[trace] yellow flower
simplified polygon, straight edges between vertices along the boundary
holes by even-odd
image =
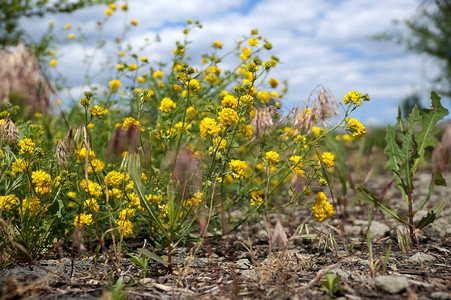
[[[130,126],[135,127],[137,128],[141,126],[140,122],[135,119],[132,117],[128,117],[126,118],[125,118],[122,125],[122,129],[125,131],[127,131]]]
[[[110,3],[109,6],[109,8],[113,10],[114,11],[116,11],[117,7],[118,6],[114,3]]]
[[[290,157],[289,160],[292,164],[293,171],[297,174],[301,176],[304,176],[305,171],[302,169],[303,165],[303,163],[301,160],[301,156],[296,155]]]
[[[49,64],[50,66],[55,67],[56,67],[58,63],[57,60],[51,60]]]
[[[259,43],[258,39],[254,38],[251,38],[248,42],[249,45],[252,46],[257,46]]]
[[[144,83],[145,81],[145,79],[141,76],[140,75],[137,79],[137,82],[140,83]]]
[[[99,197],[102,195],[103,191],[102,187],[97,183],[93,182],[90,180],[88,180],[88,186],[86,186],[86,182],[84,178],[80,183],[79,186],[82,190],[88,193],[90,194],[88,195]]]
[[[269,102],[271,98],[271,94],[267,91],[261,91],[257,93],[257,97],[263,104],[267,104]]]
[[[31,168],[31,163],[30,165],[27,161],[20,158],[17,158],[11,165],[11,172],[14,177],[18,176],[17,175],[17,174],[22,173],[27,169]]]
[[[360,122],[355,119],[348,118],[344,121],[347,123],[349,131],[351,132],[353,137],[358,139],[363,137],[366,133],[366,129],[365,128]]]
[[[35,144],[32,140],[28,138],[23,138],[25,139],[20,140],[18,144],[18,145],[20,148],[19,154],[33,155],[35,148]]]
[[[146,195],[145,197],[147,201],[153,204],[158,204],[156,205],[160,204],[160,200],[161,200],[157,195],[149,194],[150,195]]]
[[[76,193],[72,191],[71,191],[66,194],[69,198],[75,199],[76,197]]]
[[[139,59],[143,62],[148,62],[148,58],[144,56]]]
[[[68,30],[72,27],[71,23],[67,23],[64,28],[67,30]]]
[[[362,97],[361,97],[360,93],[354,90],[345,95],[345,96],[343,100],[344,104],[346,105],[351,102],[352,103],[356,105],[360,105],[362,101]]]
[[[88,167],[88,172],[99,172],[103,170],[105,166],[105,165],[101,160],[97,159],[93,159],[90,163]]]
[[[324,193],[320,192],[316,195],[315,201],[315,205],[313,206],[313,210],[316,220],[316,221],[320,222],[333,215],[334,211],[333,212],[333,207],[328,201],[327,203],[327,198]]]
[[[102,116],[108,112],[108,110],[104,108],[97,105],[90,108],[90,113],[91,111],[92,116],[96,116],[100,118],[102,118]]]
[[[88,208],[92,211],[97,212],[99,211],[99,205],[96,199],[94,198],[89,198],[83,202],[83,205]]]
[[[122,3],[124,4],[121,4],[120,8],[122,9],[120,10],[127,11],[128,9],[128,5],[126,3]]]
[[[186,87],[191,91],[194,92],[198,92],[200,90],[200,86],[199,82],[195,79],[191,79],[190,81],[186,83]]]
[[[216,40],[211,46],[213,48],[222,49],[223,45],[222,43]]]
[[[118,218],[123,221],[128,220],[134,216],[136,212],[136,209],[130,208],[125,208],[120,211],[119,214]]]
[[[266,158],[270,164],[275,165],[279,162],[279,154],[276,152],[272,151],[268,151],[267,153],[266,151]]]
[[[6,210],[10,210],[12,207],[14,205],[19,203],[19,199],[14,195],[16,194],[8,194],[10,195],[0,196],[0,211]]]
[[[263,199],[259,196],[257,195],[252,195],[251,200],[250,198],[251,206],[255,206],[255,205],[259,206],[263,203]]]
[[[136,20],[131,20],[131,25],[136,26],[138,25],[138,21]]]
[[[113,12],[112,9],[108,8],[109,9],[106,9],[104,14],[107,16],[112,16]]]
[[[218,114],[218,119],[221,123],[221,125],[228,126],[228,125],[233,126],[237,124],[238,119],[238,115],[236,111],[234,109],[230,108],[223,108]]]
[[[90,225],[92,222],[92,215],[90,214],[82,213],[75,217],[74,222],[74,226],[78,228],[80,228],[84,226],[85,225]]]
[[[321,155],[321,159],[324,164],[327,168],[330,168],[334,166],[335,164],[335,159],[336,159],[335,155],[329,152],[325,152]]]
[[[243,47],[242,50],[242,52],[240,56],[240,60],[244,61],[248,59],[251,55],[251,50],[249,48]]]
[[[114,171],[110,171],[105,177],[105,181],[108,186],[112,186],[114,188],[118,188],[120,184],[121,186],[123,179],[124,181],[125,176],[123,173],[119,172],[112,170]]]
[[[301,114],[300,119],[302,123],[306,122],[308,120],[313,119],[311,120],[316,121],[318,116],[314,115],[310,118],[311,113],[312,115],[312,109],[310,108],[306,108]]]
[[[147,182],[148,179],[145,173],[143,171],[140,178],[142,182]]]
[[[164,73],[160,70],[158,70],[154,72],[152,76],[154,77],[152,78],[159,78],[161,79],[164,75]]]
[[[47,210],[50,205],[51,204],[42,204],[39,198],[35,197],[29,198],[27,197],[22,200],[22,205],[21,210],[22,208],[22,214],[28,213],[26,214],[33,216],[37,216],[40,211],[41,214],[39,215],[43,216],[43,215]]]
[[[221,106],[224,108],[231,108],[235,110],[237,109],[238,105],[238,99],[231,95],[226,95],[221,102]]]
[[[134,71],[138,69],[138,66],[137,65],[132,63],[133,64],[129,64],[128,66],[128,70],[130,71]]]
[[[269,85],[270,83],[271,88],[276,88],[278,85],[278,80],[273,78],[269,78],[271,79],[268,79]]]
[[[90,151],[87,151],[84,143],[81,143],[78,147],[77,146],[78,150],[76,150],[76,153],[78,160],[85,160],[86,154],[86,152],[88,152],[88,156],[90,160],[94,159],[95,155],[95,152],[91,149],[88,150]]]
[[[231,171],[231,174],[233,178],[238,179],[244,178],[248,168],[246,163],[245,161],[237,160],[231,160],[231,161],[228,165]]]
[[[75,35],[73,34],[69,34],[68,37],[70,39],[75,39]]]
[[[118,54],[120,56],[125,56],[125,52],[123,51],[119,51]]]
[[[176,103],[173,102],[170,98],[166,97],[164,98],[163,98],[160,104],[160,105],[159,109],[163,112],[168,112],[175,108],[176,108]]]
[[[115,92],[118,90],[121,85],[121,82],[119,80],[115,79],[109,82],[109,86],[110,86],[112,91]]]
[[[120,226],[119,230],[123,236],[129,235],[133,233],[133,226],[131,222],[132,221],[126,220],[120,220],[116,221],[116,225],[117,224],[119,228]]]
[[[200,126],[200,136],[202,137],[215,136],[219,133],[220,129],[219,125],[217,124],[216,120],[213,119],[208,117],[206,117],[201,121]]]
[[[352,137],[350,135],[346,134],[345,133],[342,137],[345,142],[351,142],[352,141]]]
[[[200,192],[196,192],[192,198],[186,200],[184,204],[186,205],[184,206],[198,206],[202,201],[203,195],[204,194]]]

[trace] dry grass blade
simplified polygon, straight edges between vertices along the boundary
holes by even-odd
[[[252,124],[254,128],[254,136],[252,140],[255,140],[260,137],[261,133],[265,134],[269,134],[269,129],[273,127],[274,125],[273,119],[277,116],[277,109],[271,106],[268,106],[263,109],[257,108],[256,109],[256,114],[252,120]]]
[[[10,144],[15,143],[18,137],[18,132],[16,127],[14,123],[11,119],[7,118],[1,123],[0,130],[0,137],[1,141],[6,141],[6,143]]]

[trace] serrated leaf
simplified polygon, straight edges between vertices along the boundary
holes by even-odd
[[[168,262],[166,261],[158,255],[152,252],[147,249],[143,248],[139,248],[136,250],[142,254],[147,257],[158,263],[162,264],[163,266],[168,267]]]
[[[399,161],[400,156],[401,158],[401,151],[397,143],[396,142],[396,133],[394,129],[389,125],[388,124],[386,131],[386,136],[385,138],[387,145],[384,150],[385,152],[388,156],[388,160],[386,165],[386,169],[395,172],[399,172],[400,168]]]
[[[432,91],[431,96],[432,105],[430,109],[425,108],[421,110],[421,116],[423,119],[421,124],[422,128],[420,132],[416,134],[416,138],[418,145],[419,162],[424,162],[424,156],[425,148],[429,147],[433,147],[437,145],[437,140],[435,136],[439,131],[435,126],[437,122],[441,120],[449,114],[449,110],[442,106],[440,101],[441,99],[436,93]]]

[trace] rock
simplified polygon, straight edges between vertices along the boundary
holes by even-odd
[[[371,223],[370,232],[371,238],[379,238],[385,236],[390,230],[389,226],[383,223],[376,221],[372,221]],[[354,221],[354,225],[353,227],[357,226],[361,226],[361,230],[366,234],[367,227],[368,221],[362,220],[356,220]],[[353,228],[349,229],[355,230],[357,230]]]
[[[387,275],[389,276],[379,276],[375,278],[374,283],[375,287],[380,290],[384,291],[388,293],[395,294],[400,293],[408,288],[409,284],[407,278],[399,276],[393,276]]]
[[[430,297],[435,300],[451,300],[451,293],[441,292],[434,292],[432,293],[431,293]]]
[[[241,269],[248,269],[252,268],[252,265],[248,259],[241,259],[235,262],[237,266]]]
[[[434,263],[436,259],[434,256],[427,254],[419,252],[409,258],[408,261],[408,262],[413,264],[428,265]]]

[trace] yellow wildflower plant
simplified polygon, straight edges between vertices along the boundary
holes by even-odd
[[[208,117],[205,117],[201,122],[199,128],[200,126],[200,135],[202,138],[205,137],[213,137],[217,136],[220,131],[220,127],[217,123],[216,120]]]
[[[98,212],[99,210],[99,205],[96,199],[94,198],[89,198],[84,201],[83,204],[87,209],[88,207],[91,211]]]
[[[327,168],[331,168],[332,167],[335,165],[335,161],[336,157],[335,155],[329,152],[325,152],[321,155],[321,159],[324,164]]]
[[[244,178],[248,169],[248,167],[245,161],[237,160],[231,160],[228,165],[230,169],[232,177],[236,179],[239,179]]]
[[[200,90],[200,86],[199,82],[195,79],[193,79],[189,80],[186,84],[186,86],[190,91],[195,93],[199,91]]]
[[[272,89],[273,88],[277,88],[278,84],[278,80],[274,78],[269,78],[268,81]]]
[[[92,116],[95,116],[99,118],[102,118],[104,114],[105,114],[109,111],[105,108],[101,107],[97,105],[94,106],[90,108],[90,113],[91,111]]]
[[[243,47],[242,50],[240,57],[240,60],[244,61],[248,59],[251,55],[251,50],[249,48]]]
[[[352,103],[358,106],[362,103],[363,99],[362,100],[362,95],[358,92],[354,90],[352,90],[352,91],[345,95],[343,101],[344,104],[346,105],[350,103]]]
[[[92,216],[91,214],[81,213],[75,217],[74,221],[74,225],[75,227],[80,228],[84,226],[85,225],[90,225],[92,222]]]
[[[230,108],[223,108],[218,114],[218,119],[221,123],[221,125],[226,126],[233,126],[237,124],[238,119],[238,115],[236,111],[234,109]]]
[[[237,109],[238,105],[238,99],[235,97],[231,95],[227,95],[222,99],[221,104],[221,106],[224,108],[231,108],[235,110]]]
[[[154,72],[152,76],[154,77],[152,78],[159,78],[159,79],[163,78],[164,74],[161,70],[158,70]]]
[[[212,48],[221,49],[222,49],[223,45],[221,42],[216,40],[216,42],[215,40],[211,46]]]
[[[355,119],[351,118],[347,118],[345,121],[348,126],[348,130],[352,133],[352,135],[354,138],[359,139],[365,136],[366,132],[366,130],[364,126],[358,121]]]
[[[250,205],[253,206],[261,206],[263,202],[263,201],[262,197],[261,197],[257,195],[252,195],[250,201]]]
[[[111,80],[109,83],[110,89],[111,87],[112,92],[116,92],[119,88],[121,86],[121,82],[117,79],[113,79],[115,80]]]
[[[124,236],[129,235],[133,233],[133,226],[131,222],[132,221],[126,220],[120,220],[116,221],[116,224],[119,228],[119,232]]]
[[[170,98],[166,97],[161,100],[159,109],[163,112],[170,112],[171,110],[176,108],[176,103],[171,100]]]
[[[129,117],[125,118],[122,124],[122,127],[123,131],[126,131],[130,128],[128,127],[133,127],[137,128],[141,126],[141,123],[134,118],[132,117]]]
[[[315,205],[313,206],[313,210],[316,220],[316,221],[320,222],[328,218],[333,215],[334,212],[333,207],[327,200],[327,198],[324,193],[320,192],[316,195],[315,201]]]
[[[39,196],[46,195],[50,193],[50,186],[52,182],[50,175],[43,170],[42,169],[37,171],[33,171],[31,175],[31,179],[36,193]]]
[[[301,156],[296,155],[289,157],[289,161],[291,162],[293,170],[297,175],[304,176],[305,172],[302,168],[303,167],[303,163],[301,159]]]
[[[15,194],[8,194],[10,195],[0,196],[0,211],[5,210],[9,210],[15,205],[19,203],[19,200]]]
[[[35,148],[35,144],[30,138],[26,138],[26,137],[19,141],[18,145],[20,148],[19,154],[33,155]]]
[[[279,154],[277,152],[273,151],[268,151],[265,156],[267,161],[272,165],[277,165],[277,164],[279,161]]]

